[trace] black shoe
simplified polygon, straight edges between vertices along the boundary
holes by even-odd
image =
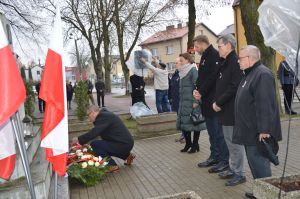
[[[181,150],[179,151],[183,152],[187,152],[191,147],[191,145],[187,145],[187,143],[184,148]]]
[[[233,177],[234,176],[234,172],[230,169],[224,171],[219,173],[218,176],[222,179],[229,179]]]
[[[234,177],[226,182],[225,185],[228,186],[235,186],[239,184],[241,184],[245,182],[246,182],[246,178],[245,176],[235,175],[234,176]]]
[[[216,165],[218,162],[218,160],[210,158],[209,157],[206,161],[198,163],[198,167],[203,168],[204,167],[208,167]]]
[[[223,162],[219,162],[219,163],[208,170],[209,173],[217,173],[227,170],[229,167],[228,163]]]
[[[192,146],[190,151],[188,151],[189,154],[196,153],[194,152],[199,152],[200,148],[199,150],[199,145],[195,145],[197,146]]]
[[[255,199],[257,198],[252,194],[254,193],[246,192],[245,195],[246,198]]]

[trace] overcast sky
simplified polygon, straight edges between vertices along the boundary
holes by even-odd
[[[197,19],[197,23],[202,22],[205,24],[213,31],[217,34],[221,32],[223,30],[229,25],[233,24],[234,20],[234,16],[232,6],[230,6],[232,5],[220,8],[215,8],[211,10],[211,15],[205,18],[201,19]],[[21,51],[20,46],[16,40],[14,40],[15,48],[16,52],[20,55],[22,63],[26,64],[30,61],[33,60],[37,63],[39,58],[41,59],[41,63],[43,64],[46,57],[47,47],[47,45],[41,45],[41,49],[37,47],[33,49],[32,48],[28,49],[26,49],[26,45],[23,45],[23,49],[26,51],[29,56],[27,56]],[[185,22],[189,21],[188,20],[188,15],[187,8],[179,8],[176,10],[176,14],[179,19]],[[73,48],[74,48],[73,42],[69,42],[69,46],[65,47],[65,52],[63,56],[64,58],[64,65],[70,66],[71,65],[68,52]],[[145,34],[141,37],[141,41],[145,40],[146,39],[151,36],[152,32],[150,35]]]

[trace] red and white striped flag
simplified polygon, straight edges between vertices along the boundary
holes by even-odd
[[[15,161],[15,140],[11,123],[10,118],[19,108],[26,98],[26,92],[22,78],[14,57],[8,42],[2,25],[0,23],[0,89],[1,93],[0,98],[0,178],[9,179],[14,169]]]
[[[66,153],[68,150],[68,121],[66,97],[66,89],[65,70],[62,64],[63,45],[61,21],[59,8],[57,7],[56,17],[54,22],[54,26],[52,32],[52,36],[48,50],[46,61],[42,78],[39,97],[45,101],[46,106],[42,128],[41,147],[44,147],[46,152],[46,159],[53,165],[53,169],[61,176],[65,175],[66,171]]]

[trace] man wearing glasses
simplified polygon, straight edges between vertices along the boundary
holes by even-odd
[[[271,175],[270,161],[264,154],[259,146],[262,141],[270,141],[272,138],[276,143],[282,139],[280,119],[279,111],[276,97],[275,84],[275,80],[272,71],[265,66],[260,61],[260,51],[256,46],[250,45],[240,49],[239,60],[240,69],[243,70],[244,76],[238,88],[235,104],[235,124],[233,138],[233,142],[242,146],[244,145],[249,166],[254,179],[266,177],[270,177]],[[246,197],[251,198],[255,198],[252,193],[246,193]]]
[[[82,135],[77,138],[73,138],[72,143],[78,143],[82,145],[87,143],[91,141],[91,146],[96,155],[109,158],[109,168],[108,172],[115,172],[119,171],[119,167],[116,163],[111,157],[112,156],[125,160],[125,165],[131,165],[135,156],[131,152],[134,145],[134,141],[132,136],[119,117],[111,112],[110,112],[104,108],[100,109],[94,105],[90,105],[87,111],[87,115],[90,121],[93,122],[94,126],[90,131]],[[100,136],[102,140],[96,138]]]
[[[223,170],[223,172],[219,173],[219,177],[223,179],[229,179],[225,185],[228,186],[234,186],[246,182],[244,167],[244,147],[241,145],[235,144],[232,142],[233,128],[235,123],[234,118],[234,105],[237,89],[242,77],[242,72],[239,67],[237,54],[235,53],[236,41],[232,34],[228,34],[219,37],[217,41],[218,45],[219,53],[221,59],[219,62],[219,76],[216,82],[216,87],[215,100],[213,104],[213,109],[217,114],[222,125],[223,132],[225,141],[227,145],[229,152],[229,169],[227,164],[221,162],[214,167],[213,167],[208,171],[215,172],[219,172]]]

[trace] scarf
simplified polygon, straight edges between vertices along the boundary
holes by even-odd
[[[182,66],[178,69],[179,73],[180,79],[183,79],[194,66],[193,64],[186,64]]]

